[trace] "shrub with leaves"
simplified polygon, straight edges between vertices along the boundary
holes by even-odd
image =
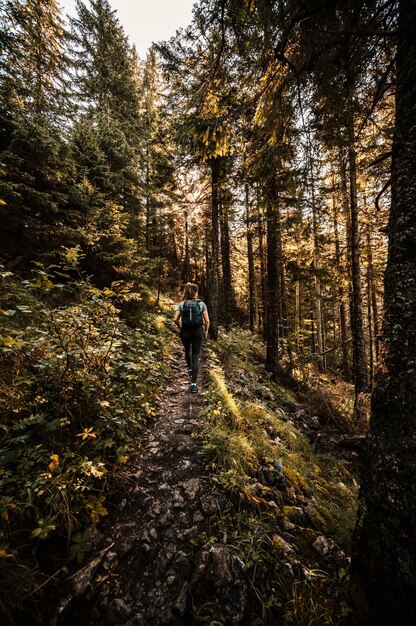
[[[0,293],[0,405],[1,409],[0,472],[0,569],[26,566],[30,570],[36,563],[36,554],[56,548],[56,542],[70,547],[69,557],[81,562],[89,547],[88,528],[97,524],[107,513],[106,496],[123,477],[130,449],[140,427],[153,413],[152,396],[164,373],[163,356],[166,343],[166,327],[161,316],[142,312],[135,328],[130,328],[119,318],[120,301],[134,297],[122,283],[100,290],[79,275],[76,268],[80,250],[66,250],[65,266],[44,268],[37,264],[34,279],[23,283],[9,272],[2,271]],[[0,612],[8,613],[8,594],[0,597]]]
[[[233,505],[227,512],[221,511],[215,521],[212,517],[210,532],[222,541],[227,538],[244,562],[252,593],[250,599],[252,614],[262,614],[264,622],[308,626],[312,624],[339,624],[339,615],[348,615],[350,608],[346,600],[345,583],[348,579],[348,560],[340,547],[347,551],[354,525],[357,502],[357,482],[343,460],[315,450],[304,431],[295,420],[296,398],[291,391],[266,378],[262,357],[264,352],[260,340],[248,331],[234,328],[232,333],[221,333],[217,343],[206,347],[210,364],[201,433],[204,457],[211,472],[211,479],[226,494]],[[326,556],[319,552],[320,545],[325,546]]]

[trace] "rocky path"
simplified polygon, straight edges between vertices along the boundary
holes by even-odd
[[[200,385],[199,394],[188,393],[188,380],[181,348],[177,345],[171,359],[172,376],[162,395],[157,417],[141,439],[141,446],[132,460],[132,476],[128,487],[120,496],[118,508],[108,517],[89,563],[67,581],[66,596],[61,598],[58,624],[152,626],[194,624],[193,593],[205,576],[208,553],[212,552],[212,545],[201,551],[201,547],[208,539],[210,517],[226,504],[210,483],[199,454],[201,445],[195,435],[199,425],[198,414],[203,390]],[[221,549],[217,547],[217,552],[223,568],[235,568],[233,578],[239,579],[239,564],[230,554],[221,554]],[[210,582],[215,596],[216,580]],[[235,602],[239,603],[238,588]],[[81,599],[73,602],[78,595]]]

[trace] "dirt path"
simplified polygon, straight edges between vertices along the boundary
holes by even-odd
[[[178,344],[171,357],[171,377],[161,396],[158,414],[153,424],[143,434],[140,448],[132,459],[132,481],[121,496],[118,508],[107,520],[95,550],[87,565],[69,581],[67,599],[79,593],[82,599],[61,612],[58,624],[147,626],[170,625],[193,623],[189,587],[196,556],[209,530],[209,517],[224,505],[221,496],[213,490],[200,457],[200,443],[193,435],[198,428],[198,414],[204,387],[200,385],[198,395],[187,392],[189,383],[182,351]],[[61,602],[61,610],[65,605],[65,597]]]

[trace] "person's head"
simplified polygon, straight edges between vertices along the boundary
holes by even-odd
[[[198,295],[198,287],[199,286],[194,283],[188,282],[185,286],[183,295],[183,299],[185,300],[189,300],[196,299]]]

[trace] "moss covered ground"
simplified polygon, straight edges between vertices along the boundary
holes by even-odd
[[[320,450],[315,443],[317,433],[324,428],[325,417],[314,414],[314,409],[305,405],[305,394],[299,397],[270,378],[264,368],[264,346],[257,336],[240,329],[220,333],[218,342],[207,345],[205,367],[208,389],[203,416],[203,453],[214,480],[233,503],[231,514],[217,516],[212,528],[213,540],[222,540],[235,546],[246,567],[251,586],[250,600],[252,616],[258,616],[259,624],[334,624],[349,623],[351,611],[348,596],[349,554],[357,504],[358,486],[354,464],[327,451]]]

